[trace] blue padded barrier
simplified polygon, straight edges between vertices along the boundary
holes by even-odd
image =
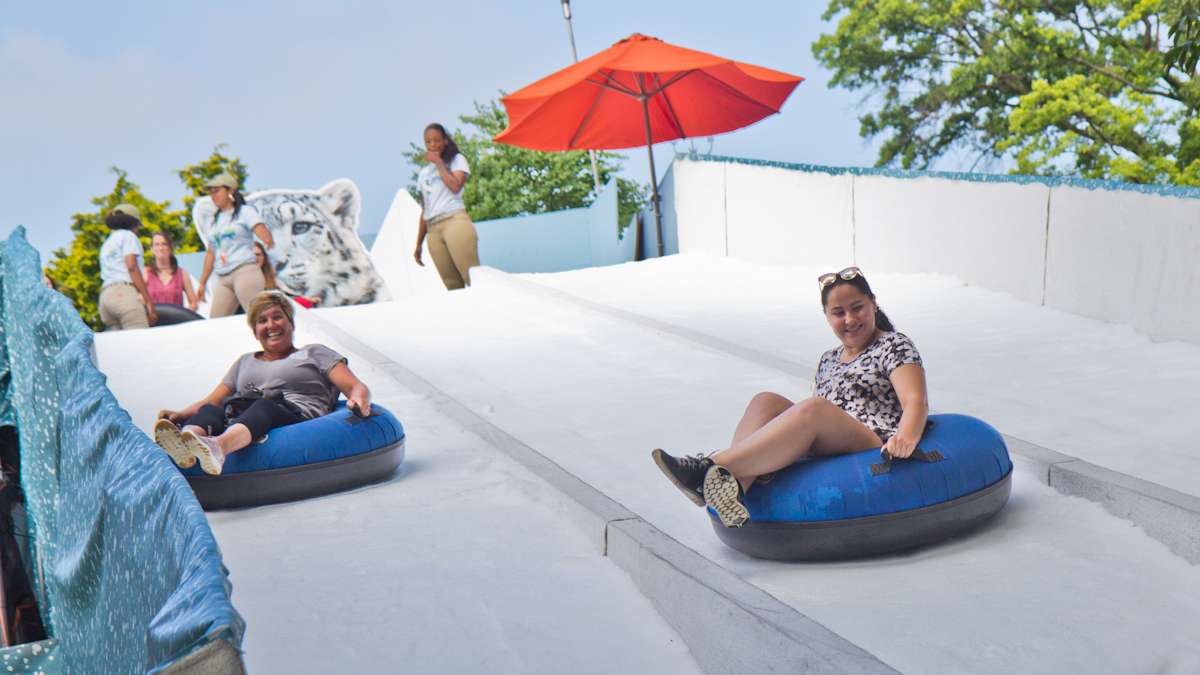
[[[34,575],[44,622],[55,639],[56,662],[67,673],[139,673],[160,671],[194,650],[218,639],[238,649],[245,624],[230,602],[230,584],[213,534],[187,483],[169,460],[121,409],[94,363],[93,336],[66,298],[42,285],[39,255],[25,240],[24,229],[18,227],[0,249],[0,348],[8,363],[0,363],[0,423],[16,423],[21,445],[22,477],[33,540]]]

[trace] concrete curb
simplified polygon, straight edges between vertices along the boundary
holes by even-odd
[[[1085,498],[1100,504],[1114,516],[1131,521],[1191,564],[1200,564],[1200,498],[1148,481],[1098,466],[1004,433],[1004,438],[1014,459],[1034,466],[1040,481],[1067,495]],[[538,294],[635,324],[659,334],[700,346],[711,351],[734,356],[763,367],[778,370],[803,380],[812,380],[815,369],[791,360],[693,330],[586,299],[491,268],[482,268],[472,272],[473,281],[489,284],[499,284],[527,292]]]
[[[1099,503],[1113,515],[1131,521],[1144,529],[1149,535],[1192,564],[1200,564],[1200,498],[1182,493],[1163,486],[1103,468],[1082,460],[1069,461],[1050,466],[1050,485],[1064,494],[1085,498]]]
[[[575,518],[598,543],[598,549],[632,577],[638,588],[685,641],[703,672],[714,674],[819,672],[823,673],[893,673],[897,672],[858,646],[666,535],[631,511],[504,430],[491,423],[426,380],[313,312],[304,312],[304,319],[337,343],[387,373],[401,385],[429,399],[438,410],[518,462],[565,496]]]

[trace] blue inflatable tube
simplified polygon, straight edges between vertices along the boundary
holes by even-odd
[[[751,556],[777,560],[830,560],[883,554],[936,542],[976,527],[1002,510],[1011,492],[1012,464],[1002,437],[992,426],[966,415],[942,414],[929,416],[933,426],[924,434],[913,459],[883,462],[878,449],[834,457],[804,460],[776,473],[769,481],[755,483],[744,497],[751,519],[740,528],[725,528],[710,509],[714,529],[724,543]]]
[[[405,449],[405,432],[400,422],[383,406],[372,404],[372,415],[366,418],[355,417],[346,407],[344,402],[340,402],[334,411],[327,415],[270,431],[266,440],[229,455],[219,476],[205,475],[198,465],[182,470],[202,507],[207,510],[252,506],[296,500],[344,490],[385,479],[393,474],[403,460]]]

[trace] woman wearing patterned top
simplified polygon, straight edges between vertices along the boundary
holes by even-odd
[[[741,526],[750,517],[741,499],[757,477],[782,469],[805,457],[845,454],[882,446],[882,451],[893,458],[907,458],[912,454],[925,429],[928,414],[927,391],[921,358],[911,339],[896,330],[887,316],[880,310],[869,284],[858,268],[854,267],[823,275],[818,279],[825,316],[841,345],[824,353],[819,363],[812,397],[796,403],[774,392],[758,393],[750,402],[735,431],[730,447],[707,456],[675,457],[657,449],[651,454],[662,472],[697,505],[712,507],[727,527]]]

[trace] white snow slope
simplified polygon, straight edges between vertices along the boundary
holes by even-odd
[[[698,673],[688,649],[623,573],[601,556],[565,514],[560,495],[514,462],[437,413],[425,400],[394,385],[390,379],[351,354],[351,368],[373,388],[374,400],[389,407],[405,424],[408,439],[406,463],[391,481],[350,492],[289,504],[208,514],[231,574],[234,604],[246,619],[245,658],[252,673]],[[210,392],[237,355],[258,347],[241,317],[97,336],[97,352],[111,389],[141,428],[149,428],[158,408],[179,408]],[[298,342],[312,341],[301,316]]]
[[[1018,301],[1006,294],[968,286],[949,276],[871,274],[866,270],[877,299],[899,330],[913,338],[925,361],[932,407],[938,411],[969,413],[1018,438],[1190,494],[1200,496],[1200,451],[1192,415],[1200,406],[1200,345],[1178,342],[1155,342],[1129,328]],[[585,298],[742,344],[807,366],[813,374],[821,353],[837,344],[821,312],[816,276],[830,270],[755,265],[728,258],[684,255],[620,266],[522,277]],[[808,395],[812,380],[794,384],[788,391],[797,396]],[[1179,312],[1194,312],[1198,308],[1178,307]]]
[[[1200,572],[1132,525],[1109,515],[1097,504],[1052,492],[1018,462],[1011,501],[996,521],[969,536],[904,555],[848,563],[786,564],[753,560],[719,544],[704,513],[678,494],[648,460],[651,447],[694,453],[723,446],[749,397],[765,389],[805,397],[812,383],[513,284],[482,269],[471,290],[408,296],[397,302],[317,311],[618,501],[680,542],[753,583],[906,673],[1115,672],[1199,672]],[[684,647],[623,575],[596,555],[562,513],[558,495],[352,353],[350,362],[409,428],[409,467],[390,483],[308,502],[210,515],[233,575],[235,604],[248,616],[247,657],[253,668],[272,671],[419,672],[664,672],[695,669]],[[1026,305],[943,278],[914,275],[871,277],[883,306],[925,355],[934,408],[976,414],[1010,434],[1196,494],[1182,474],[1195,464],[1177,406],[1196,400],[1183,383],[1199,369],[1195,346],[1152,343],[1126,329]],[[678,256],[658,261],[527,278],[812,365],[835,342],[820,314],[813,271],[761,267],[720,259]],[[255,346],[244,324],[232,319],[99,337],[97,349],[114,391],[143,428],[157,407],[191,402],[215,383],[234,356]],[[1168,465],[1168,470],[1120,465],[1128,446]],[[331,340],[301,317],[301,339]],[[1160,397],[1136,396],[1139,381]]]
[[[831,564],[783,564],[752,560],[719,544],[704,513],[689,504],[656,470],[647,455],[654,446],[687,453],[723,447],[748,399],[757,391],[772,390],[805,397],[812,384],[681,339],[492,279],[484,269],[469,291],[406,298],[391,304],[321,310],[320,316],[338,324],[634,511],[679,541],[733,571],[905,672],[1193,672],[1200,668],[1200,647],[1193,638],[1200,621],[1200,567],[1192,567],[1130,523],[1111,517],[1097,504],[1061,495],[1038,483],[1027,467],[1018,466],[1011,503],[992,525],[970,536],[909,554],[868,561]],[[1103,383],[1103,367],[1075,374],[1070,345],[1054,346],[1054,355],[1033,353],[1016,336],[1034,340],[1044,326],[1064,322],[1098,342],[1138,342],[1136,334],[1052,312],[1027,314],[1002,296],[971,290],[964,301],[952,281],[926,277],[882,278],[878,290],[883,305],[922,348],[933,383],[933,404],[941,410],[972,412],[1013,433],[1058,428],[1057,410],[1087,420],[1104,420],[1114,409],[1091,410],[1074,396],[1089,391],[1077,378]],[[693,321],[723,335],[813,361],[834,341],[821,319],[814,281],[806,273],[684,258],[553,275],[550,280],[588,297],[629,297],[626,308],[681,307],[658,318]],[[1012,430],[985,405],[1008,400],[1028,418],[1028,427]],[[1021,391],[1061,392],[1059,405],[1024,404]],[[1022,381],[1022,362],[1043,363],[1051,372],[1028,383]],[[948,335],[979,334],[978,349],[963,351]],[[767,287],[777,304],[744,300]],[[971,376],[996,384],[989,392],[972,389]],[[667,278],[660,286],[641,283],[646,275]],[[1189,348],[1166,344],[1163,348],[1188,353]],[[1057,449],[1054,439],[1031,438]],[[1110,384],[1106,391],[1115,399],[1120,388]]]

